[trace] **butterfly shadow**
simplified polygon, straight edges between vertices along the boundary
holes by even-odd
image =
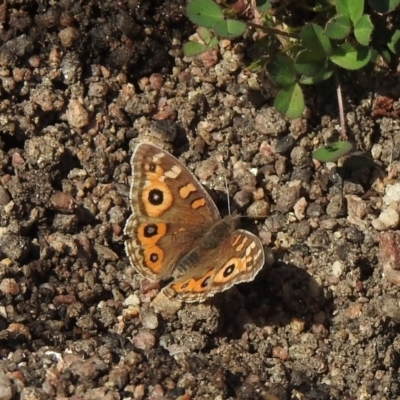
[[[218,296],[213,301],[214,305],[219,309],[222,320],[220,326],[222,335],[230,334],[234,337],[240,337],[243,333],[256,327],[282,327],[287,326],[296,321],[307,330],[316,322],[326,323],[319,320],[325,315],[330,315],[332,311],[329,299],[325,298],[323,289],[312,276],[303,269],[295,265],[277,261],[272,266],[264,268],[252,282],[241,284]]]

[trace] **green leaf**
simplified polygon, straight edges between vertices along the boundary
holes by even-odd
[[[246,31],[247,27],[246,23],[242,21],[235,20],[231,19],[220,21],[213,26],[214,31],[218,36],[231,39],[241,36]]]
[[[332,47],[329,38],[325,36],[322,28],[318,25],[312,23],[308,24],[301,30],[300,35],[304,47],[310,50],[315,51],[328,56],[332,53]]]
[[[379,54],[381,58],[381,63],[387,65],[387,66],[391,64],[392,60],[392,57],[390,51],[386,49],[382,49]],[[398,51],[400,51],[399,47],[397,47]],[[397,54],[399,54],[398,52]]]
[[[259,58],[251,63],[251,64],[247,66],[247,70],[251,71],[252,72],[257,72],[261,71],[261,70],[265,64],[265,60],[263,58]]]
[[[343,156],[347,154],[351,151],[353,147],[352,143],[344,141],[337,141],[339,142],[334,142],[320,148],[312,153],[313,158],[322,162],[328,162],[336,160]]]
[[[354,25],[354,33],[355,37],[360,44],[364,46],[368,46],[370,41],[372,32],[374,28],[369,15],[363,15]]]
[[[224,16],[221,9],[214,1],[210,0],[193,0],[187,5],[186,11],[188,18],[195,24],[202,26],[206,28],[213,28],[215,25],[217,23],[224,19]]]
[[[211,30],[203,27],[201,26],[199,26],[196,30],[197,33],[202,42],[207,45],[209,44],[213,36]]]
[[[290,58],[281,54],[276,54],[266,65],[266,70],[271,80],[276,84],[282,87],[290,86],[294,84],[296,80],[296,73],[293,62]]]
[[[297,72],[301,74],[306,76],[311,77],[318,75],[323,68],[326,63],[326,58],[319,53],[314,51],[308,50],[303,50],[297,54],[295,61],[295,68]]]
[[[341,40],[346,38],[349,34],[351,30],[351,20],[346,16],[342,15],[338,15],[328,21],[325,28],[325,35],[330,38],[336,40]]]
[[[196,56],[205,52],[217,46],[218,44],[218,37],[214,36],[213,32],[209,29],[199,26],[196,30],[199,37],[203,43],[195,41],[191,41],[183,44],[183,51],[185,56],[190,57]]]
[[[278,93],[273,104],[278,111],[292,119],[297,118],[301,116],[304,110],[305,106],[303,94],[300,86],[296,83],[291,86],[281,89]]]
[[[370,63],[375,66],[374,67],[374,72],[377,78],[379,78],[385,76],[389,73],[390,69],[390,66],[392,62],[392,53],[387,49],[380,49],[379,52],[376,49],[372,48],[371,51],[371,58]]]
[[[214,36],[210,41],[207,46],[209,50],[217,46],[219,42],[219,39],[218,38]]]
[[[364,0],[336,0],[336,6],[338,13],[338,14],[342,14],[346,16],[355,24],[358,20],[363,14],[364,10]]]
[[[198,42],[191,41],[183,44],[183,52],[185,56],[190,57],[196,56],[205,52],[209,50],[208,46]]]
[[[387,46],[392,53],[397,55],[400,54],[400,30],[395,30],[395,31],[392,36],[390,41],[387,45]]]
[[[353,47],[350,43],[344,43],[343,45],[335,49],[331,56],[329,57],[332,62],[341,67],[345,69],[352,70],[356,70],[361,68],[365,66],[370,61],[371,57],[371,51],[368,47],[358,46]]]
[[[320,73],[315,76],[311,77],[305,76],[304,75],[300,77],[299,83],[301,84],[308,85],[314,85],[329,79],[332,76],[333,72],[333,68],[332,64],[329,62],[327,63],[326,63],[322,70],[321,69]]]
[[[377,12],[380,13],[388,13],[392,11],[400,4],[400,0],[368,0],[369,5]]]
[[[257,10],[261,13],[265,13],[269,11],[272,7],[271,2],[267,0],[256,0],[256,4]]]

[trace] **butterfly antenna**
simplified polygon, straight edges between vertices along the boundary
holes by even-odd
[[[227,181],[226,176],[224,176],[225,185],[226,189],[227,199],[228,210],[228,214],[231,215],[231,207],[230,202],[229,189]]]

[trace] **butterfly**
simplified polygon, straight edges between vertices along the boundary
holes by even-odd
[[[236,213],[222,218],[213,200],[194,176],[177,158],[153,144],[141,143],[135,149],[131,159],[132,177],[130,192],[130,204],[132,212],[127,221],[124,231],[127,238],[125,242],[126,253],[133,267],[143,276],[152,280],[170,280],[163,292],[166,297],[186,302],[200,302],[241,282],[252,281],[264,264],[265,258],[263,246],[259,238],[249,231],[236,228],[239,217]]]

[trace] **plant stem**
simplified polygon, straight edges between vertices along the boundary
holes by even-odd
[[[293,38],[297,38],[298,36],[294,34],[293,34],[283,31],[277,29],[271,28],[265,26],[250,22],[246,22],[247,25],[255,29],[262,30],[263,32],[272,33],[279,35],[285,36]]]
[[[343,99],[340,80],[338,72],[336,66],[334,66],[334,77],[337,95],[339,113],[340,125],[341,129],[340,130],[340,139],[343,140],[348,140],[344,112]]]

